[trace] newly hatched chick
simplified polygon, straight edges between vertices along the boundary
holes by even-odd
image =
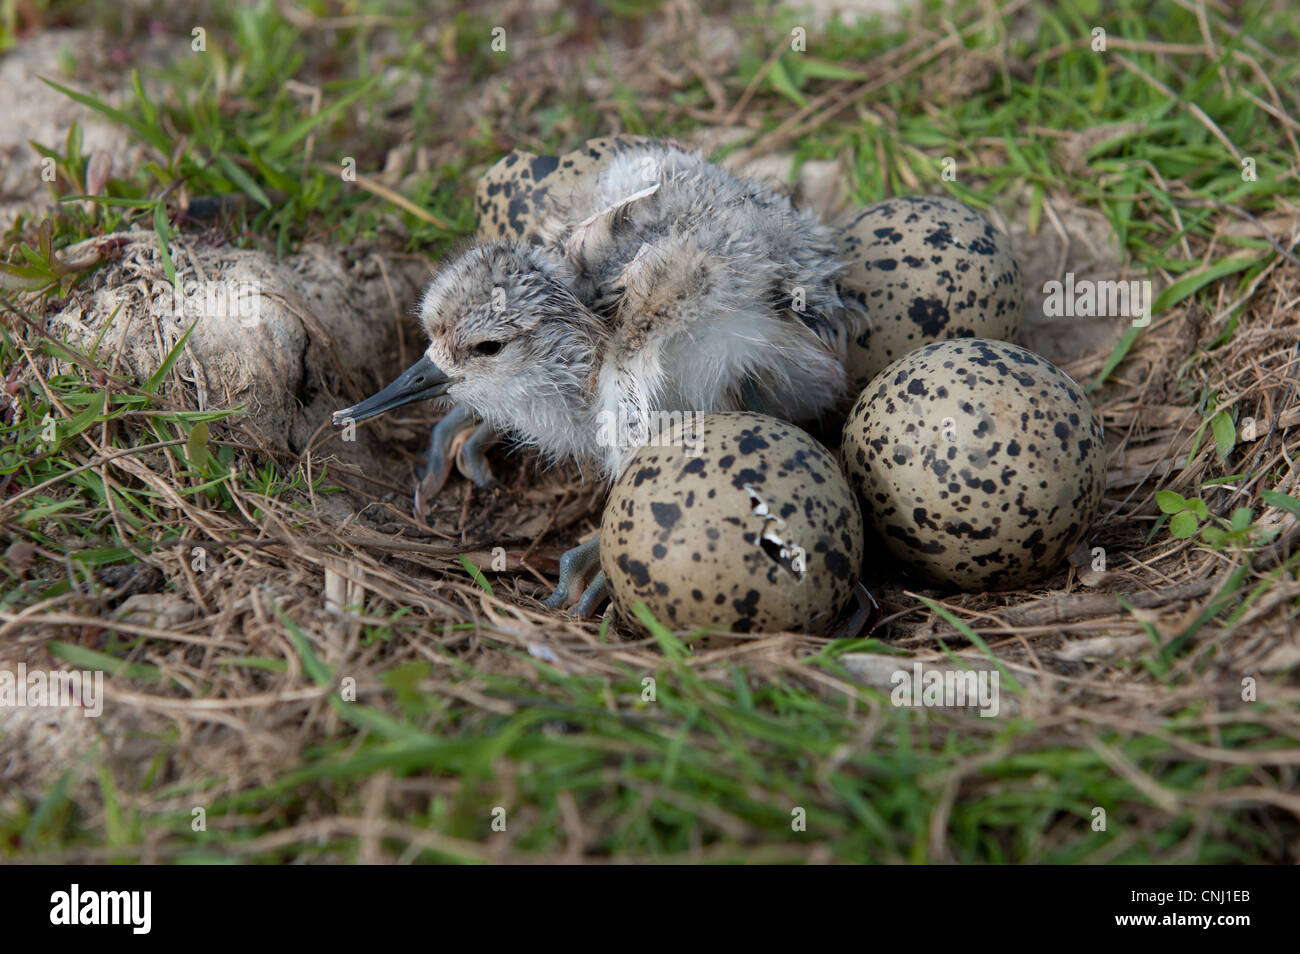
[[[654,144],[616,156],[588,192],[572,194],[541,227],[545,248],[562,252],[575,294],[605,320],[609,333],[600,356],[592,406],[598,420],[621,422],[620,447],[605,447],[605,472],[614,477],[623,459],[645,442],[650,416],[657,411],[710,411],[739,409],[745,385],[775,414],[794,420],[813,418],[834,404],[844,387],[843,362],[848,337],[835,281],[840,271],[837,238],[810,215],[797,211],[788,199],[674,146]]]
[[[475,247],[448,264],[429,285],[418,310],[431,342],[422,359],[377,395],[334,415],[335,422],[358,421],[421,398],[445,396],[489,428],[510,434],[552,458],[570,458],[593,464],[608,478],[649,438],[662,412],[706,412],[750,408],[792,420],[810,419],[835,406],[845,387],[846,320],[836,283],[840,268],[835,233],[770,189],[735,176],[672,144],[648,143],[617,155],[587,189],[575,190],[543,222],[541,244],[494,243]],[[553,603],[562,602],[597,552],[591,547],[565,559]]]

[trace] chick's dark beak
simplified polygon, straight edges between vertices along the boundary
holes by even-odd
[[[452,383],[451,379],[425,355],[387,386],[372,396],[353,406],[334,412],[331,419],[335,425],[341,425],[350,420],[360,422],[374,417],[387,411],[416,401],[434,398],[443,395]]]

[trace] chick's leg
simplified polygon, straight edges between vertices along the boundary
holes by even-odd
[[[478,487],[485,488],[492,483],[492,474],[485,455],[486,447],[493,443],[498,435],[495,429],[491,424],[484,422],[479,424],[465,441],[457,457],[458,469]]]
[[[572,594],[581,590],[584,582],[591,574],[593,570],[598,570],[600,561],[599,546],[599,535],[591,540],[574,547],[562,554],[560,561],[559,577],[555,591],[543,603],[549,608],[555,609],[562,608],[568,601]],[[586,602],[586,592],[579,602],[579,610]]]
[[[428,502],[440,492],[448,477],[453,463],[458,463],[461,471],[479,487],[487,487],[491,481],[491,472],[484,455],[484,449],[496,434],[488,424],[478,422],[471,410],[462,404],[450,409],[432,430],[430,442],[415,493],[415,510],[420,515],[427,513]]]
[[[474,423],[473,414],[467,406],[458,405],[451,408],[433,427],[429,446],[425,458],[425,465],[420,475],[420,489],[428,498],[436,495],[448,478],[454,458],[452,447],[458,434]]]
[[[583,617],[595,616],[599,607],[609,596],[609,591],[604,571],[600,570],[596,575],[583,593],[574,609],[575,616]]]
[[[555,609],[565,606],[573,594],[582,589],[582,593],[574,608],[575,615],[584,617],[593,615],[609,594],[607,582],[604,573],[600,569],[599,540],[598,536],[569,550],[561,555],[559,577],[555,591],[543,604],[550,608]],[[756,381],[748,377],[741,387],[741,398],[746,408],[757,413],[772,414],[768,404],[761,395]],[[583,589],[583,584],[590,576],[590,583]]]

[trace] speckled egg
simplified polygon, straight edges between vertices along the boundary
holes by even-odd
[[[1053,570],[1087,534],[1099,512],[1105,484],[1105,453],[1103,431],[1086,395],[1074,381],[1047,360],[1019,346],[989,339],[958,339],[930,344],[889,365],[860,395],[845,426],[841,453],[846,473],[862,501],[865,516],[894,556],[935,580],[965,589],[994,589],[1021,584]]]
[[[1024,289],[1008,237],[979,212],[952,198],[912,196],[888,199],[849,213],[839,223],[847,269],[840,283],[842,293],[857,300],[865,310],[865,318],[853,328],[847,363],[854,389],[861,389],[887,364],[932,341],[963,337],[1011,339],[1018,330],[1024,307]]]
[[[602,517],[601,561],[616,608],[627,617],[636,601],[643,601],[661,622],[677,630],[700,628],[737,632],[788,630],[822,632],[831,625],[854,591],[862,558],[863,532],[859,507],[833,456],[805,432],[783,421],[751,412],[695,415],[669,444],[644,446],[633,457],[614,486]]]
[[[479,180],[476,191],[477,237],[481,241],[521,240],[535,244],[539,243],[538,226],[553,198],[573,188],[579,181],[599,174],[613,156],[629,148],[650,141],[640,136],[614,136],[588,140],[581,148],[559,156],[537,154],[521,150],[513,150],[490,168]]]

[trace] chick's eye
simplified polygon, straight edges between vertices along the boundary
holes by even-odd
[[[502,342],[498,341],[483,341],[473,346],[473,350],[480,355],[489,356],[494,355],[500,351],[502,347]]]

